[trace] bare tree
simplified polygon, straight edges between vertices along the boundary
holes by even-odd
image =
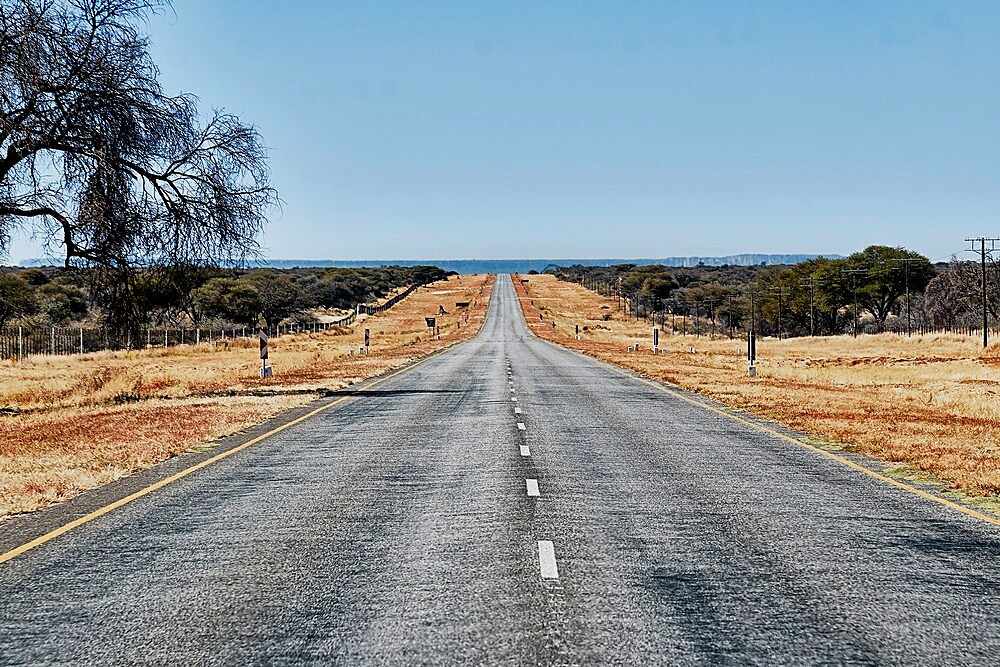
[[[257,253],[257,237],[278,197],[270,182],[262,140],[256,129],[217,109],[202,123],[193,95],[166,96],[157,81],[158,69],[149,54],[147,37],[138,29],[151,14],[163,9],[168,0],[0,0],[0,252],[8,247],[12,231],[28,225],[65,257],[65,264],[101,267],[128,276],[136,266],[241,262]]]

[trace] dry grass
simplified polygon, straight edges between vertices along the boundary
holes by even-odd
[[[635,321],[616,311],[616,302],[550,276],[530,276],[526,285],[517,284],[523,310],[532,330],[542,337],[666,381],[808,433],[818,440],[884,459],[888,469],[909,475],[919,472],[966,494],[995,497],[1000,491],[1000,345],[983,349],[974,339],[946,334],[907,338],[889,334],[862,337],[802,338],[787,340],[763,339],[758,342],[758,378],[748,378],[744,341],[724,337],[660,334],[660,348],[668,351],[664,357],[652,355],[652,325]],[[575,341],[574,327],[580,324],[582,341]],[[638,352],[626,352],[633,343],[640,343]]]
[[[482,325],[493,283],[493,276],[462,276],[421,288],[385,313],[361,318],[353,327],[312,334],[287,335],[270,341],[270,361],[276,377],[259,380],[257,341],[228,341],[210,345],[66,356],[34,356],[20,365],[6,361],[0,368],[0,520],[62,500],[260,422],[284,410],[306,403],[321,389],[334,390],[390,370],[476,334]],[[436,316],[441,333],[440,341],[430,336],[423,317]],[[359,357],[357,348],[363,345],[365,327],[371,330],[370,353]],[[456,302],[471,301],[468,309],[456,309]],[[438,316],[440,305],[449,312]]]

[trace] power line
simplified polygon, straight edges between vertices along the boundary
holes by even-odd
[[[857,337],[858,333],[858,310],[857,287],[857,275],[865,275],[869,272],[864,269],[844,269],[839,273],[844,274],[852,275],[852,283],[854,303],[853,337]]]
[[[923,258],[898,258],[888,260],[894,263],[902,263],[904,267],[905,293],[907,314],[907,337],[911,336],[911,316],[910,297],[909,282],[908,267],[911,262],[921,262],[926,260]]]
[[[974,252],[978,252],[980,255],[982,275],[982,288],[981,292],[982,302],[983,334],[983,347],[988,347],[988,321],[987,298],[986,261],[988,251],[989,253],[996,249],[996,243],[1000,238],[992,237],[979,237],[977,238],[966,238],[965,241],[970,242],[972,246],[969,251]],[[991,247],[987,251],[986,244],[988,241]],[[980,245],[978,251],[975,247],[977,241]]]

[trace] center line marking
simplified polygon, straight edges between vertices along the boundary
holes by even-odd
[[[511,396],[511,401],[516,402],[518,400],[515,396]]]
[[[520,407],[515,406],[514,409],[514,413],[517,414],[522,414],[522,411]]]
[[[525,457],[529,457],[530,455],[530,451],[529,446],[525,445],[520,445],[519,447],[521,456]]]
[[[526,430],[526,425],[522,422],[517,422],[517,426],[519,430]]]
[[[554,549],[554,544],[550,541],[538,541],[538,549],[541,579],[558,579],[558,571],[555,558]]]
[[[537,479],[529,479],[531,478],[525,480],[526,484],[527,495],[530,497],[540,497]]]

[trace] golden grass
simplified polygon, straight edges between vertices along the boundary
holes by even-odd
[[[1000,344],[984,349],[972,338],[950,335],[903,337],[891,334],[853,338],[847,336],[782,340],[763,339],[758,342],[757,378],[748,378],[745,342],[722,336],[671,335],[669,319],[659,339],[663,356],[652,355],[652,324],[631,320],[617,310],[615,300],[549,276],[525,276],[526,286],[516,281],[522,308],[532,330],[542,337],[707,396],[806,433],[818,440],[883,459],[889,469],[938,478],[952,489],[978,496],[996,496],[1000,491]],[[581,327],[581,341],[575,341],[575,324]],[[639,351],[629,353],[626,348],[639,342]]]
[[[270,341],[270,361],[276,376],[260,381],[256,339],[140,351],[33,357],[20,364],[5,362],[0,369],[0,519],[57,502],[258,423],[278,413],[312,400],[319,389],[334,390],[386,372],[473,335],[482,327],[494,276],[462,276],[424,286],[383,314],[363,317],[352,327],[311,334],[286,335]],[[441,340],[430,336],[423,317],[436,316]],[[371,346],[368,355],[358,356],[358,347],[364,344],[364,328],[371,329]],[[456,309],[455,301],[471,301],[467,309]],[[437,314],[442,305],[449,314]]]

